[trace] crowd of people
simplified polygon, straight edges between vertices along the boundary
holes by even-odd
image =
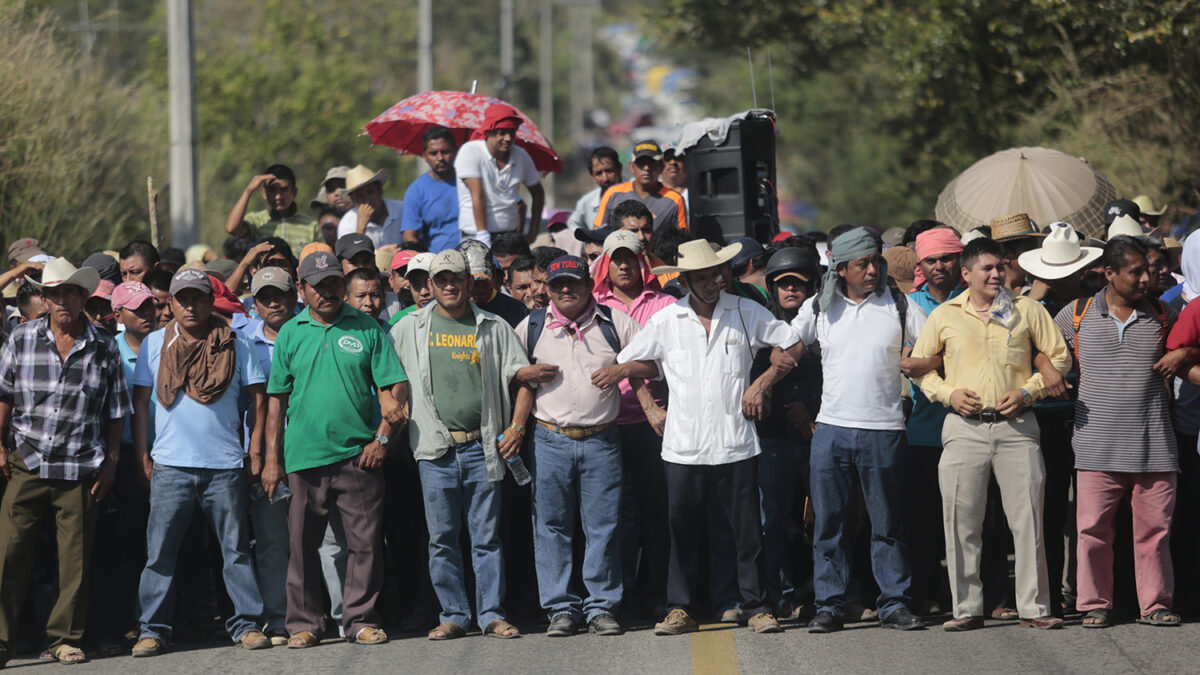
[[[769,634],[802,619],[812,634],[867,620],[898,630],[980,628],[988,619],[1053,630],[1076,612],[1087,629],[1130,619],[1170,627],[1199,610],[1200,302],[1200,236],[1175,242],[1146,199],[1110,203],[1105,241],[1090,240],[1065,221],[1039,225],[1017,213],[965,233],[930,219],[899,228],[839,224],[827,233],[709,241],[689,231],[685,155],[647,140],[634,144],[627,182],[616,150],[599,147],[589,161],[596,188],[539,234],[545,195],[529,155],[513,142],[521,120],[508,106],[495,106],[475,139],[458,147],[450,131],[434,128],[423,137],[428,170],[398,200],[384,197],[389,175],[363,166],[329,168],[308,211],[299,205],[294,171],[277,163],[253,178],[230,211],[221,255],[203,245],[161,251],[142,239],[71,262],[32,237],[14,241],[0,282],[8,311],[0,357],[0,475],[0,665],[24,649],[69,664],[100,655],[156,656],[176,642],[221,633],[244,648],[306,648],[334,635],[362,645],[387,643],[385,624],[443,641],[468,635],[518,638],[516,618],[542,616],[549,636],[614,635],[647,620],[659,636],[694,632],[707,617]]]

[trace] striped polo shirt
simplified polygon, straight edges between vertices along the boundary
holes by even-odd
[[[1111,315],[1102,290],[1094,296],[1081,322],[1078,337],[1078,393],[1073,440],[1076,470],[1125,473],[1179,472],[1177,447],[1169,410],[1170,393],[1161,377],[1151,368],[1163,354],[1166,337],[1177,316],[1176,309],[1162,305],[1169,327],[1164,328],[1158,316],[1145,300],[1135,309],[1136,314],[1125,324]],[[1069,303],[1054,319],[1070,349],[1074,352],[1076,336],[1073,327],[1075,303]]]

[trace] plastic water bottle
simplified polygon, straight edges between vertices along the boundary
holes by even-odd
[[[507,465],[518,485],[526,485],[530,483],[532,479],[530,474],[521,457],[518,455],[509,459],[505,459]],[[504,436],[502,433],[497,440],[498,442],[503,440]]]

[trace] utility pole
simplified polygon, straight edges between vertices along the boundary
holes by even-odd
[[[168,0],[168,56],[169,78],[170,166],[170,193],[171,243],[175,246],[185,247],[198,241],[199,212],[196,198],[197,190],[195,145],[194,62],[192,11],[192,0]]]
[[[514,74],[514,56],[513,52],[514,34],[514,0],[501,0],[500,7],[500,75],[499,98],[506,101],[510,102],[510,89]]]
[[[433,33],[432,0],[419,0],[418,65],[418,89],[422,92],[431,91],[433,87]]]
[[[546,139],[553,145],[554,141],[553,76],[553,25],[552,0],[540,0],[539,97],[539,127]],[[553,174],[544,178],[546,197],[546,207],[551,207],[555,204]],[[534,227],[535,232],[541,227],[539,222]]]

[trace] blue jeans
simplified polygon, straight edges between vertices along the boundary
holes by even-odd
[[[789,531],[793,518],[793,503],[799,475],[798,464],[799,441],[795,439],[771,438],[760,438],[762,453],[759,458],[759,469],[758,473],[763,534],[763,551],[765,571],[763,581],[764,593],[770,606],[778,610],[786,603],[795,603],[795,572],[792,561]]]
[[[218,538],[224,562],[223,573],[226,589],[235,611],[226,623],[227,634],[235,641],[247,632],[260,630],[264,608],[249,551],[249,531],[247,520],[249,494],[243,469],[213,469],[179,468],[156,463],[151,483],[149,524],[147,531],[147,563],[141,577],[139,591],[140,637],[154,637],[165,643],[170,640],[174,600],[173,586],[180,543],[197,508],[205,517]]]
[[[541,603],[552,618],[563,613],[589,620],[598,615],[615,612],[622,598],[622,580],[617,530],[621,497],[622,467],[619,430],[615,426],[585,439],[574,440],[538,425],[534,427],[534,442],[526,462],[532,474],[532,504],[535,562]],[[585,543],[582,577],[589,596],[586,601],[571,590],[575,512],[580,513]]]
[[[812,502],[815,515],[813,548],[814,554],[814,586],[817,610],[843,616],[853,570],[851,555],[854,544],[853,532],[847,532],[857,501],[856,478],[861,485],[871,528],[871,559],[873,572],[880,591],[877,602],[880,618],[886,618],[899,608],[907,608],[910,601],[909,591],[911,580],[906,539],[902,527],[904,431],[861,430],[818,423],[811,445],[810,463]]]
[[[264,631],[272,635],[287,635],[285,624],[287,604],[286,589],[290,544],[288,524],[289,500],[276,494],[277,500],[272,503],[258,482],[251,486],[250,514],[255,542],[254,557],[256,576],[264,605]],[[276,490],[280,490],[286,486],[279,484]]]
[[[440,621],[454,623],[465,628],[470,627],[471,611],[465,585],[464,554],[460,542],[462,527],[465,519],[471,545],[471,554],[475,580],[475,605],[480,629],[485,629],[494,620],[506,618],[502,604],[505,591],[504,566],[499,530],[500,502],[500,483],[488,482],[484,451],[479,441],[451,446],[442,457],[432,460],[419,460],[418,466],[429,534],[429,564],[431,580],[442,609]]]

